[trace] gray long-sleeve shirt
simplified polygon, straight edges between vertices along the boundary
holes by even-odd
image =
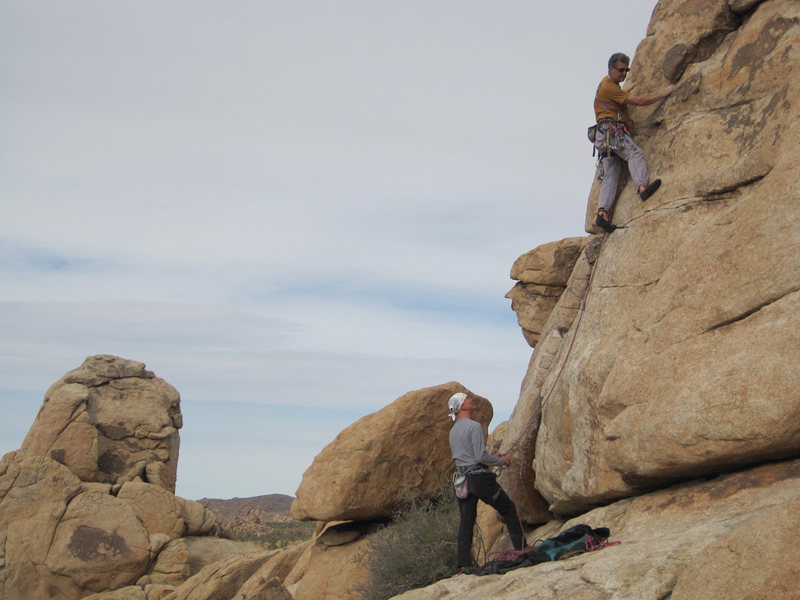
[[[449,438],[452,456],[457,467],[466,467],[481,464],[488,466],[499,466],[503,464],[502,458],[489,454],[486,450],[486,443],[481,424],[468,418],[458,418],[450,430]]]

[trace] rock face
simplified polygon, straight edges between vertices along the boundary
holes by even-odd
[[[58,597],[68,600],[119,589],[118,598],[141,597],[135,590],[121,591],[142,580],[167,544],[185,535],[208,534],[214,527],[213,515],[198,503],[173,496],[179,442],[177,428],[181,425],[178,393],[168,384],[146,371],[141,363],[108,356],[95,356],[54,384],[45,396],[45,401],[20,450],[5,455],[0,463],[0,596],[5,600]],[[138,591],[144,593],[144,580]]]
[[[48,390],[38,415],[21,448],[22,453],[30,455],[46,455],[65,465],[83,481],[119,484],[138,478],[164,488],[174,493],[179,446],[178,430],[182,425],[179,394],[172,386],[145,370],[145,364],[102,355],[88,358],[81,367],[66,374]]]
[[[255,544],[250,544],[214,537],[185,536],[172,540],[161,550],[149,569],[148,573],[137,580],[137,584],[143,586],[162,585],[177,588],[206,567],[233,555],[256,553],[263,553],[263,548]]]
[[[637,136],[652,173],[663,178],[662,189],[644,204],[636,198],[630,183],[621,191],[613,221],[621,227],[603,240],[598,236],[587,244],[556,307],[548,314],[504,442],[506,449],[527,429],[508,483],[525,501],[527,516],[541,519],[539,494],[556,513],[567,515],[674,482],[800,454],[800,371],[793,357],[800,355],[797,314],[800,307],[800,196],[797,179],[800,125],[800,3],[783,0],[731,4],[725,1],[662,0],[655,9],[648,34],[635,55],[630,85],[647,94],[675,81],[679,88],[665,101],[635,110]],[[587,213],[593,215],[594,189]]]
[[[568,351],[573,342],[568,332],[580,318],[585,308],[586,293],[602,244],[602,239],[596,237],[588,240],[570,275],[565,291],[552,311],[542,317],[546,319],[545,334],[537,345],[521,387],[520,398],[508,423],[500,449],[511,457],[512,466],[501,474],[499,482],[517,502],[520,517],[527,523],[543,523],[551,517],[548,505],[536,489],[536,475],[533,469],[533,461],[542,408],[554,393],[564,361],[560,357],[561,353]]]
[[[390,517],[402,503],[401,490],[412,490],[422,496],[434,496],[439,489],[442,473],[450,473],[453,469],[449,445],[449,431],[452,423],[448,416],[447,403],[451,395],[457,392],[466,392],[475,398],[475,419],[487,428],[493,414],[491,404],[484,398],[476,396],[457,383],[452,383],[410,392],[379,411],[363,418],[341,432],[332,443],[324,448],[305,472],[292,506],[292,513],[295,519],[325,521],[352,520],[372,520]]]

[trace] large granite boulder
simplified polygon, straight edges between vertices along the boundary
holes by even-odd
[[[179,447],[179,429],[182,425],[179,394],[173,387],[145,369],[145,364],[107,355],[88,357],[79,368],[68,373],[50,387],[35,421],[23,443],[21,452],[28,455],[46,455],[70,468],[81,480],[120,484],[137,478],[160,486],[174,493]]]
[[[46,456],[39,456],[17,459],[14,453],[8,453],[0,462],[0,597],[9,600],[21,600],[58,596],[69,599],[78,599],[81,594],[81,587],[68,576],[51,573],[47,565],[50,555],[51,543],[68,504],[82,492],[81,481],[67,468]]]
[[[638,47],[628,85],[646,94],[674,81],[679,87],[667,100],[635,110],[636,134],[652,172],[665,181],[656,195],[642,204],[629,183],[620,194],[614,218],[620,229],[588,243],[565,290],[543,328],[504,445],[525,436],[520,453],[533,468],[517,469],[515,488],[527,515],[539,514],[540,494],[557,514],[576,514],[593,506],[681,480],[800,454],[800,395],[798,316],[800,269],[800,189],[797,184],[800,119],[800,4],[787,0],[738,3],[735,14],[727,1],[662,0],[657,7],[646,38]]]
[[[280,598],[280,594],[288,595],[288,600],[293,600],[286,587],[292,583],[297,584],[302,577],[301,573],[290,581],[289,576],[300,560],[314,543],[314,539],[304,542],[277,552],[268,559],[247,581],[239,590],[233,600],[273,600],[273,597]],[[276,585],[276,581],[282,583],[280,588]]]
[[[465,392],[474,397],[476,408],[475,417],[487,430],[493,414],[489,401],[473,394],[457,383],[452,382],[407,393],[379,411],[364,417],[345,429],[319,453],[304,474],[291,508],[293,516],[300,520],[334,521],[341,520],[368,520],[390,517],[403,503],[402,492],[410,490],[424,498],[433,496],[440,490],[441,482],[454,470],[449,445],[449,431],[452,423],[448,416],[447,401],[455,392]]]
[[[262,552],[227,556],[205,567],[179,587],[169,596],[169,600],[231,600],[237,596],[242,597],[239,592],[251,578],[275,552]],[[266,599],[285,598],[285,590],[281,583],[277,588],[265,581],[257,590],[258,595],[250,595],[245,598],[262,598]],[[284,593],[283,597],[276,594]]]
[[[586,237],[577,237],[544,244],[518,258],[512,266],[510,277],[518,282],[506,295],[512,302],[512,308],[517,314],[518,322],[526,340],[531,347],[535,347],[540,338],[541,332],[550,314],[557,304],[568,282],[575,265],[586,244]]]
[[[43,405],[20,450],[5,455],[0,463],[0,596],[5,600],[57,597],[66,600],[76,600],[94,592],[103,593],[119,590],[118,598],[137,597],[134,584],[151,582],[144,576],[171,541],[187,535],[211,533],[215,528],[215,516],[200,503],[173,496],[180,416],[177,391],[145,370],[143,364],[104,355],[88,358],[82,367],[67,374],[48,391]],[[172,581],[180,585],[186,577]]]
[[[127,482],[117,496],[113,495],[109,484],[83,483],[65,466],[46,456],[17,457],[17,453],[8,453],[0,464],[0,596],[5,600],[23,600],[48,596],[51,592],[66,600],[78,599],[92,592],[101,592],[131,585],[165,581],[158,579],[158,569],[169,563],[171,540],[178,543],[187,532],[187,519],[177,498],[159,486],[142,482]],[[175,567],[170,584],[181,585],[190,575],[187,564],[186,573]],[[241,542],[218,540],[220,544],[234,546],[237,553],[247,550]],[[194,563],[210,562],[210,553],[196,553]],[[228,547],[223,555],[216,555],[216,559],[235,553]],[[146,575],[154,562],[156,571],[153,575]]]
[[[171,540],[159,553],[147,573],[138,579],[136,583],[143,587],[154,585],[170,586],[174,588],[178,588],[206,567],[224,558],[236,555],[255,554],[262,553],[263,549],[258,544],[231,540],[209,536],[200,537],[191,535]]]
[[[134,583],[146,569],[158,548],[152,548],[148,533],[132,505],[111,495],[97,491],[88,491],[80,494],[70,501],[55,530],[45,564],[50,573],[70,578],[81,588],[97,592],[114,589]]]
[[[347,544],[330,546],[317,540],[307,548],[302,578],[292,585],[286,585],[295,600],[337,600],[347,598],[359,598],[363,596],[358,590],[358,585],[368,582],[370,575],[363,560],[363,555],[368,549],[369,538],[361,538]]]

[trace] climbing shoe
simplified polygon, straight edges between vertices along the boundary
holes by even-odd
[[[609,233],[615,231],[617,227],[608,220],[604,218],[600,212],[598,212],[595,223],[605,231]]]
[[[661,179],[655,179],[643,190],[639,194],[642,201],[645,201],[657,191],[661,184]]]

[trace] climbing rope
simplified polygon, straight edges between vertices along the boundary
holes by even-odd
[[[614,541],[602,540],[603,539],[597,540],[592,538],[592,536],[588,536],[585,543],[586,552],[590,552],[604,548],[619,545],[623,543],[618,540]]]

